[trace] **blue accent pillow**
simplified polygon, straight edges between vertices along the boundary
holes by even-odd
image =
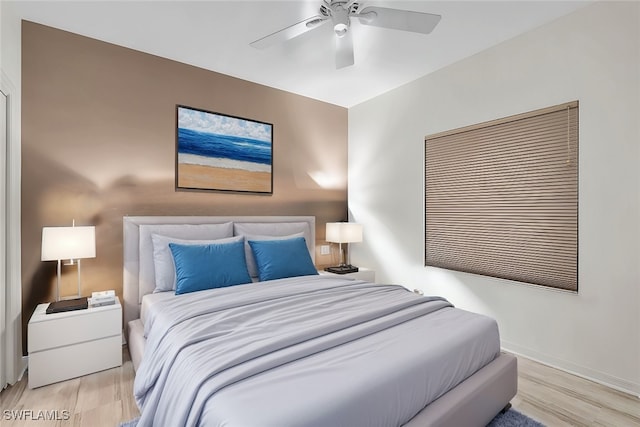
[[[309,275],[317,275],[318,273],[314,265],[308,250],[304,237],[295,237],[297,238],[274,240],[249,240],[248,242],[251,247],[256,263],[258,271],[259,280],[264,281],[290,277]]]
[[[208,289],[251,283],[251,279],[247,270],[243,240],[238,242],[200,245],[183,245],[169,242],[169,247],[172,253],[176,269],[176,295]]]

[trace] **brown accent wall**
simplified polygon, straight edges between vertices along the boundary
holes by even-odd
[[[127,215],[316,215],[318,240],[323,240],[325,222],[347,219],[347,109],[217,73],[23,20],[22,29],[22,245],[23,326],[27,322],[37,304],[53,300],[56,271],[55,262],[40,262],[42,226],[76,225],[96,225],[97,257],[82,262],[82,287],[84,296],[96,290],[114,289],[122,295],[122,216]],[[273,195],[258,195],[174,190],[176,103],[274,124]],[[64,266],[62,295],[72,295],[76,286],[76,269]],[[323,187],[313,177],[322,176],[332,182],[331,188]]]

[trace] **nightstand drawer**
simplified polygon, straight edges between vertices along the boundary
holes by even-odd
[[[121,312],[119,304],[112,309],[89,309],[71,313],[59,313],[47,315],[44,321],[29,322],[28,349],[30,353],[79,343],[107,337],[120,336],[122,327]]]
[[[64,347],[59,347],[51,350],[29,353],[29,387],[33,388],[89,374],[95,372],[119,366],[122,364],[122,339],[120,334],[115,336]]]

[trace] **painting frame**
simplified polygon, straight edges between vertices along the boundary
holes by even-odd
[[[175,163],[175,190],[224,192],[269,195],[273,195],[273,124],[257,120],[220,113],[189,106],[176,104]]]

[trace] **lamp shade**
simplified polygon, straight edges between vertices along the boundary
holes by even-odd
[[[72,227],[43,227],[42,235],[41,261],[93,258],[96,257],[95,230],[94,226],[77,226]]]
[[[334,223],[326,223],[326,241],[337,243],[345,243],[362,242],[362,231],[363,229],[361,224],[344,222],[338,222]]]

